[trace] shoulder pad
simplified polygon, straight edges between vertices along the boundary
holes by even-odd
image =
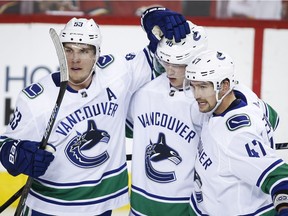
[[[238,115],[234,115],[229,118],[226,122],[226,124],[228,128],[230,131],[234,131],[240,128],[245,127],[249,127],[251,125],[251,121],[249,116],[246,114],[236,114]]]
[[[111,55],[108,55],[100,56],[96,64],[97,64],[98,67],[103,68],[104,68],[111,64],[114,60],[114,56],[110,54]]]

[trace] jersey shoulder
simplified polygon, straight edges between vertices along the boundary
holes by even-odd
[[[161,96],[168,95],[169,89],[170,89],[169,85],[169,81],[166,76],[162,76],[162,75],[150,81],[145,84],[135,92],[134,97],[135,98],[142,100],[145,98],[149,98],[149,100],[153,98],[159,98],[159,100],[163,99],[163,97]]]
[[[253,104],[257,105],[259,100],[258,96],[249,88],[246,86],[242,84],[238,83],[239,84],[235,85],[234,92],[236,97],[244,101],[248,104]]]
[[[129,64],[129,62],[136,62],[140,60],[138,59],[144,59],[148,61],[149,63],[152,58],[151,55],[150,55],[148,50],[144,48],[145,49],[133,52],[126,53],[125,55],[121,54],[114,54],[114,53],[102,55],[99,58],[96,64],[98,67],[103,69],[108,67],[111,65],[116,66],[121,65],[125,65],[125,62]]]
[[[235,87],[234,92],[237,98],[240,98],[249,104],[252,104],[258,107],[268,120],[272,127],[273,127],[274,131],[276,130],[279,124],[280,118],[276,110],[269,104],[258,97],[251,89],[246,86],[242,84],[237,84]]]
[[[149,62],[144,53],[144,51],[138,51],[136,52],[131,52],[124,55],[122,54],[107,54],[100,56],[96,64],[97,68],[96,69],[96,73],[103,73],[104,76],[113,76],[117,77],[125,75],[130,76],[132,75],[130,74],[136,73],[137,75],[137,71],[141,72],[141,67],[146,68],[144,69],[151,67],[147,65],[149,64]]]
[[[232,110],[225,115],[225,124],[227,128],[230,132],[239,130],[240,129],[248,129],[248,131],[250,127],[255,127],[256,129],[259,125],[259,123],[263,121],[263,115],[256,106],[250,104],[246,104],[248,105],[242,106],[234,110]]]
[[[43,77],[36,82],[33,83],[29,85],[22,90],[19,95],[19,99],[26,103],[27,103],[28,106],[33,106],[35,107],[42,106],[45,104],[55,103],[57,95],[59,90],[60,82],[60,73],[58,72],[54,72],[56,73],[53,73]]]
[[[163,74],[159,76],[152,80],[146,84],[140,89],[143,91],[150,91],[154,92],[154,91],[158,92],[169,91],[170,89],[169,80],[166,76],[166,74]]]

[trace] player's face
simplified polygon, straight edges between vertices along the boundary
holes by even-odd
[[[85,44],[69,43],[64,43],[64,48],[67,60],[69,72],[69,81],[71,81],[71,83],[79,84],[83,82],[84,82],[82,86],[78,88],[80,88],[87,87],[90,83],[92,78],[90,77],[86,82],[85,80],[89,77],[94,64],[96,59],[95,50],[93,46]]]
[[[185,71],[186,65],[182,65],[172,64],[162,61],[161,60],[161,64],[165,69],[166,73],[171,85],[176,88],[182,88],[184,79],[185,77]]]
[[[192,88],[191,88],[194,95],[195,99],[198,103],[199,109],[199,111],[204,113],[209,112],[216,106],[217,102],[216,97],[216,93],[213,86],[213,83],[209,82],[195,81],[191,81],[190,84]]]

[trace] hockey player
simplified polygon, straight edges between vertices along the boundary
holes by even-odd
[[[203,27],[194,25],[190,22],[191,33],[184,39],[177,43],[166,38],[162,38],[157,47],[153,62],[155,71],[162,75],[147,84],[135,93],[130,104],[128,127],[130,128],[129,133],[133,130],[132,164],[131,215],[146,215],[153,216],[165,214],[169,216],[184,215],[188,215],[189,206],[188,201],[193,188],[194,168],[194,159],[196,156],[198,140],[199,138],[197,132],[201,132],[203,116],[199,111],[195,100],[188,100],[185,96],[183,89],[183,83],[185,75],[185,67],[197,54],[207,49],[208,43],[207,35]],[[278,117],[276,112],[266,103],[261,100],[248,88],[242,85],[238,84],[234,91],[237,96],[242,98],[251,104],[256,103],[261,107],[261,111],[267,116],[271,116],[270,119],[276,129],[278,122]],[[191,113],[192,117],[188,119],[186,113]],[[192,105],[192,111],[189,110]]]
[[[191,119],[182,113],[190,113],[191,101],[185,97],[183,89],[183,83],[185,75],[185,68],[189,61],[197,54],[207,48],[207,38],[204,28],[191,24],[191,33],[178,43],[172,40],[166,38],[162,38],[157,47],[154,62],[154,69],[161,75],[137,91],[131,102],[129,114],[130,125],[133,129],[132,167],[131,172],[132,177],[131,200],[131,215],[143,215],[156,216],[160,215],[173,216],[177,216],[188,215],[189,205],[189,198],[192,191],[194,162],[196,154],[196,147],[199,139]]]
[[[206,114],[203,122],[200,141],[197,147],[197,155],[195,164],[194,187],[190,202],[191,208],[191,215],[219,215],[223,216],[240,215],[288,215],[288,166],[282,159],[278,157],[274,149],[270,148],[273,137],[273,131],[267,119],[255,104],[248,103],[244,100],[237,98],[233,90],[235,86],[234,71],[234,64],[232,59],[226,54],[222,52],[209,50],[198,55],[186,68],[186,78],[190,85],[194,96],[198,104],[199,111]]]
[[[132,94],[152,77],[150,66],[150,55],[147,47],[136,54],[131,53],[123,57],[115,57],[111,55],[100,56],[101,36],[98,25],[91,19],[73,18],[66,25],[59,35],[64,47],[68,63],[69,77],[69,83],[49,140],[49,145],[55,150],[54,154],[38,148],[57,97],[59,89],[59,72],[54,73],[25,88],[18,96],[14,115],[0,141],[0,152],[1,162],[10,174],[15,176],[21,173],[28,175],[34,178],[24,211],[26,215],[35,215],[39,216],[56,215],[62,216],[111,215],[112,210],[122,206],[128,204],[128,182],[125,146],[125,122],[128,105]],[[190,30],[184,16],[164,8],[155,8],[146,12],[142,18],[142,26],[146,31],[150,40],[149,47],[156,47],[159,40],[152,31],[156,28],[158,33],[166,37],[175,38],[180,41]]]

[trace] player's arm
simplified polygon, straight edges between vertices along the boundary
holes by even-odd
[[[238,83],[235,87],[236,92],[235,90],[234,92],[237,98],[240,98],[245,101],[249,104],[256,104],[262,111],[265,117],[267,117],[268,120],[274,130],[275,131],[278,126],[279,122],[279,118],[278,114],[274,108],[271,105],[264,101],[259,98],[258,97],[251,89],[244,85],[240,83]]]
[[[274,131],[276,130],[279,124],[279,116],[275,109],[269,104],[266,102],[260,99],[259,100],[260,108],[261,108],[265,116],[266,116]]]
[[[190,29],[188,24],[184,16],[178,13],[162,7],[152,7],[143,12],[141,19],[141,26],[145,31],[150,42],[148,48],[154,53],[156,49],[158,43],[163,36],[167,38],[172,40],[174,38],[176,42],[180,42],[186,35],[190,33]]]
[[[283,206],[282,208],[279,209],[277,216],[288,216],[288,206],[284,206],[286,207]]]
[[[127,114],[125,127],[125,132],[126,138],[133,138],[133,129],[134,125],[133,116],[133,106],[132,108],[133,104],[134,96],[133,96],[131,101],[130,102]]]
[[[232,163],[231,167],[235,168],[233,172],[237,176],[243,180],[247,182],[251,182],[255,181],[256,185],[261,188],[262,191],[267,194],[270,194],[272,198],[275,210],[278,212],[276,216],[288,216],[288,164],[284,163],[282,159],[276,156],[275,157],[276,153],[271,153],[276,150],[270,148],[266,145],[262,145],[260,139],[255,139],[250,142],[246,142],[245,147],[243,152],[239,149],[238,153],[241,152],[246,153],[250,156],[243,157],[243,160],[239,160],[239,154],[237,155],[237,159],[234,162],[233,157],[230,157]],[[235,146],[239,146],[235,138],[233,141],[234,151],[235,153]],[[246,173],[247,167],[256,167],[250,172]],[[257,157],[257,160],[253,159]],[[263,183],[260,185],[261,181]]]
[[[234,131],[242,130],[242,132],[237,133],[231,140],[226,153],[229,159],[231,172],[240,179],[241,179],[245,182],[249,182],[256,185],[258,187],[265,193],[271,195],[275,208],[279,215],[283,216],[287,214],[288,211],[283,209],[288,207],[288,164],[283,161],[276,153],[274,149],[270,148],[268,143],[271,141],[264,134],[268,132],[265,126],[265,123],[258,111],[254,109],[254,114],[251,109],[250,119],[249,117],[246,122],[243,121],[239,123]],[[234,123],[230,121],[227,121],[227,126],[231,127]],[[253,168],[253,171],[246,173],[247,167]],[[256,122],[253,115],[259,115]],[[251,121],[251,124],[248,122]]]
[[[134,106],[133,105],[135,98],[135,93],[134,96],[133,95],[129,105],[125,125],[125,132],[126,138],[133,138],[133,131],[134,123],[133,114],[133,110]]]
[[[263,183],[261,187],[264,192],[269,193],[271,190],[271,196],[273,201],[274,207],[278,213],[277,216],[287,216],[288,214],[288,182],[287,178],[288,168],[288,164],[284,163],[279,166],[271,172],[268,175]]]
[[[283,181],[275,186],[273,189],[271,194],[273,202],[275,208],[278,213],[277,216],[287,216],[288,214],[288,181]]]
[[[2,164],[11,175],[16,176],[22,173],[28,175],[32,177],[38,177],[44,174],[48,167],[50,163],[54,158],[53,154],[45,150],[39,149],[40,143],[35,141],[40,139],[39,132],[40,134],[41,130],[35,123],[40,121],[40,118],[36,119],[33,114],[28,105],[29,100],[33,100],[35,99],[30,99],[23,92],[17,97],[16,107],[14,111],[13,116],[10,121],[6,128],[5,132],[0,138],[0,160]]]

